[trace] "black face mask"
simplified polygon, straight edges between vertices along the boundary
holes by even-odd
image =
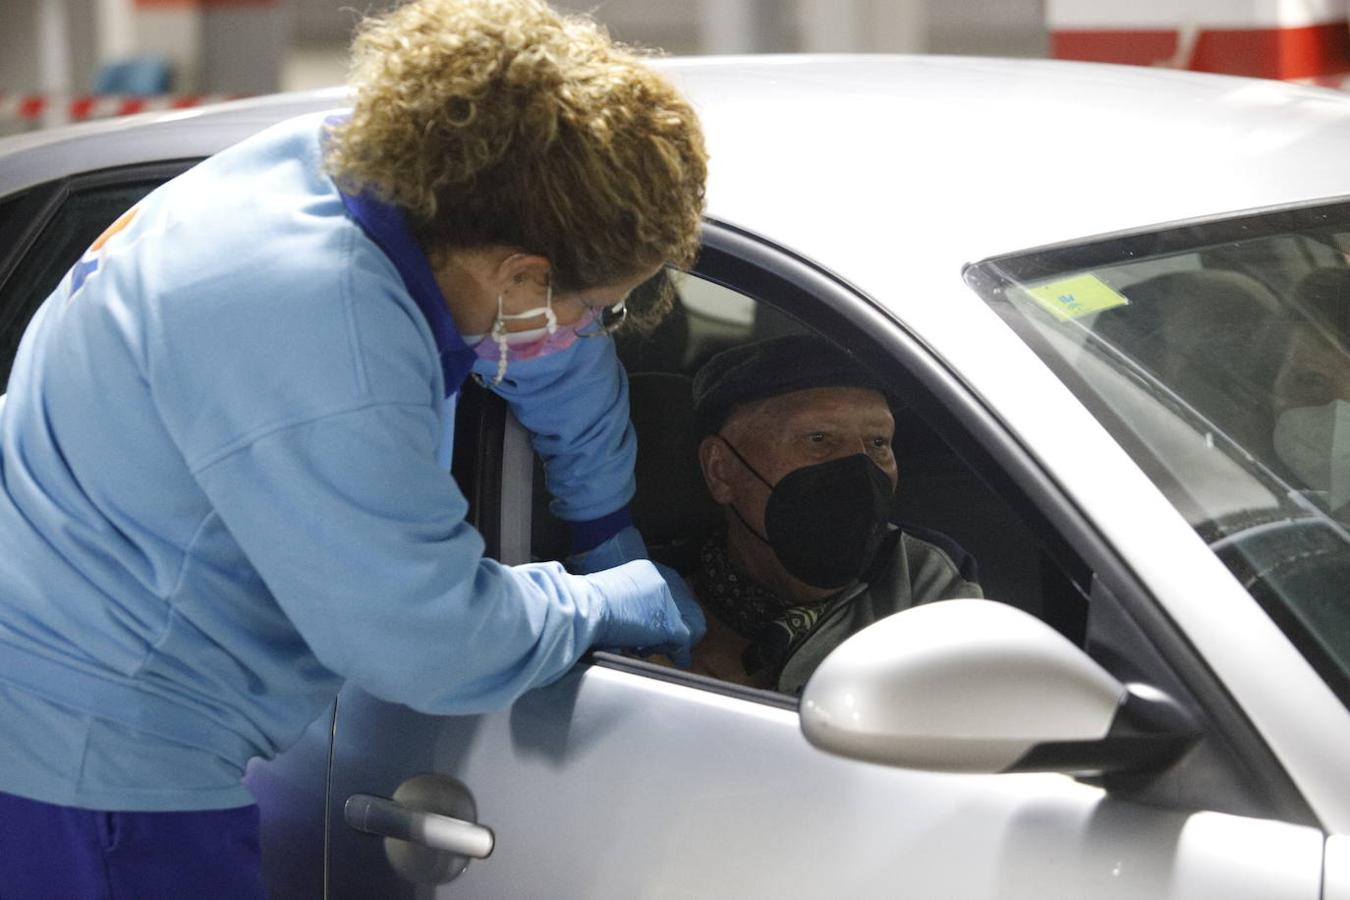
[[[863,453],[799,468],[782,477],[776,485],[770,485],[725,438],[721,438],[746,468],[771,490],[764,516],[766,535],[760,535],[732,504],[733,511],[750,532],[771,547],[785,570],[805,584],[824,589],[840,588],[857,578],[869,566],[887,530],[893,487],[888,475]]]

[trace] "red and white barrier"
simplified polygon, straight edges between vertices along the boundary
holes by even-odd
[[[73,122],[152,111],[186,109],[238,98],[234,95],[215,94],[207,95],[173,95],[151,96],[96,95],[57,97],[40,94],[0,94],[0,122],[47,123],[54,121]]]
[[[1313,80],[1339,84],[1350,70],[1350,29],[1347,0],[1077,0],[1046,0],[1046,15],[1051,37],[1052,56],[1060,58],[1160,66],[1291,80]]]

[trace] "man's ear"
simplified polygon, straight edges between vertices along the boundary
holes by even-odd
[[[722,505],[730,504],[734,496],[728,476],[729,456],[723,440],[713,434],[702,439],[698,448],[699,461],[709,493],[715,502]]]

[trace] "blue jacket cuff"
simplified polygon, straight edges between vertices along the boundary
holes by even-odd
[[[589,551],[624,529],[633,525],[631,510],[627,504],[614,512],[596,519],[568,523],[572,533],[571,553],[575,554]]]

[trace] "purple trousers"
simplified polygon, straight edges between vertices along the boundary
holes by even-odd
[[[258,807],[193,812],[105,812],[57,806],[0,793],[0,900],[158,900],[164,898],[230,898],[234,900],[261,900],[266,897],[262,886]]]

